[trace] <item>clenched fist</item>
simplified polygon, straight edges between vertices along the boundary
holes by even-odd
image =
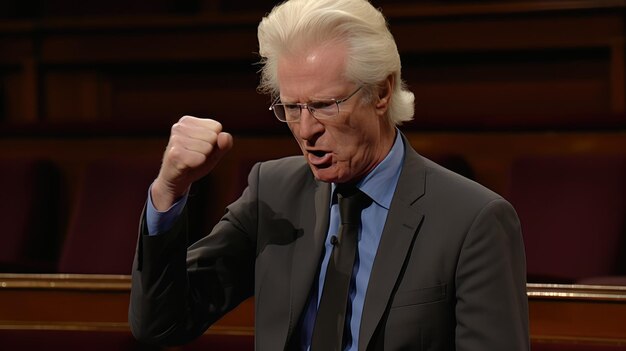
[[[210,119],[203,119],[190,116],[185,116],[172,126],[170,137],[162,162],[158,177],[152,184],[151,193],[153,204],[157,210],[162,211],[166,210],[178,199],[186,193],[193,182],[201,178],[210,172],[221,158],[233,146],[233,140],[230,134],[222,131],[222,125],[217,121]]]

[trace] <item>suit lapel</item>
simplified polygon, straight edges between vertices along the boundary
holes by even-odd
[[[290,304],[290,316],[288,336],[289,341],[299,320],[302,311],[309,295],[313,280],[317,277],[316,273],[319,265],[322,249],[329,225],[330,183],[316,182],[316,186],[314,200],[314,211],[302,214],[302,221],[304,232],[304,236],[296,241],[293,255],[291,281]]]
[[[425,180],[425,169],[421,158],[410,146],[409,142],[403,137],[405,148],[405,157],[403,166],[390,208],[372,269],[365,298],[359,338],[359,350],[365,350],[386,308],[413,241],[423,218],[423,213],[417,205],[417,200],[424,194]]]

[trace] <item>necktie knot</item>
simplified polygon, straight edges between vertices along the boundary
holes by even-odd
[[[340,213],[341,224],[346,225],[360,225],[361,211],[371,205],[372,199],[353,185],[339,185],[337,188],[337,195]]]

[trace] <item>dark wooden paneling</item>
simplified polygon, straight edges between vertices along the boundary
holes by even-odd
[[[526,128],[567,127],[573,115],[578,128],[605,126],[623,127],[625,123],[623,2],[562,1],[497,3],[429,4],[388,1],[384,7],[403,59],[405,78],[417,96],[416,116],[419,121],[408,126],[434,128]],[[258,79],[256,27],[263,11],[230,11],[218,5],[202,16],[153,15],[149,11],[143,16],[52,18],[39,21],[9,21],[0,25],[1,65],[21,68],[20,110],[7,103],[0,105],[3,121],[32,123],[84,122],[94,124],[111,120],[120,124],[131,119],[169,123],[184,114],[210,114],[220,117],[242,131],[273,130],[275,125],[257,117],[265,114],[269,98],[255,94]],[[5,91],[3,101],[17,100],[16,94]],[[6,68],[3,80],[12,79]],[[226,107],[237,103],[237,111]]]
[[[593,115],[609,115],[612,111],[610,95],[610,63],[608,50],[586,51],[574,51],[494,52],[459,54],[420,55],[404,56],[404,71],[405,79],[416,95],[416,118],[422,123],[435,126],[449,116],[462,115],[465,123],[458,119],[456,126],[464,125],[470,127],[475,124],[473,116],[492,116],[493,125],[533,125],[538,122],[528,117],[541,114],[544,123],[568,125],[565,120],[557,121],[562,116],[581,115],[587,118],[588,125],[594,125]]]

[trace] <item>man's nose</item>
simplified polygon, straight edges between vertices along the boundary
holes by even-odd
[[[322,123],[313,116],[307,108],[302,108],[299,122],[300,126],[299,131],[300,137],[304,140],[312,141],[320,135],[324,131],[324,127]]]

